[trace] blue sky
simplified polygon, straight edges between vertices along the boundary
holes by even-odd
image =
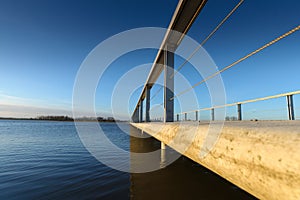
[[[31,117],[44,114],[64,114],[71,115],[73,86],[77,71],[88,53],[102,41],[120,32],[139,27],[167,27],[178,2],[172,0],[132,1],[100,1],[92,0],[88,1],[28,0],[0,0],[0,116],[25,117]],[[247,0],[238,10],[204,46],[220,69],[300,24],[300,2],[293,0],[282,1],[260,0]],[[267,49],[222,74],[227,96],[228,103],[287,92],[299,90],[300,81],[299,77],[300,71],[300,32],[297,32]],[[187,35],[201,42],[239,1],[236,0],[209,0]],[[139,64],[148,63],[154,61],[155,51],[147,51],[134,53],[125,59],[117,60],[107,76],[116,78],[106,78],[105,85],[113,85],[121,74],[120,66],[126,65],[125,71]],[[107,91],[97,95],[96,99],[102,99],[96,103],[98,115],[111,116],[110,97],[111,92],[108,86]],[[267,107],[275,113],[280,110],[279,116],[286,116],[285,99],[277,101],[270,101],[267,105],[259,104],[256,108],[250,107],[248,112],[253,113],[258,108]],[[200,107],[209,107],[210,103],[205,85],[197,87],[196,92],[199,97]],[[181,72],[188,77],[191,71],[187,65]],[[300,99],[295,96],[295,106],[299,111]],[[139,91],[135,91],[131,103],[139,95]],[[162,97],[158,95],[154,103],[162,102]],[[191,77],[192,84],[202,77]],[[153,87],[154,94],[158,87]],[[126,116],[123,112],[119,116]],[[180,65],[179,60],[175,67]]]

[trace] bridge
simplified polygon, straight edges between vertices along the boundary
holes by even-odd
[[[179,93],[174,94],[175,76],[202,46],[197,47],[187,60],[175,71],[174,66],[174,55],[176,50],[180,45],[199,14],[205,6],[207,0],[180,0],[168,28],[141,93],[132,115],[132,125],[140,130],[161,141],[161,151],[170,147],[216,173],[258,198],[263,199],[300,199],[300,121],[296,120],[293,96],[300,94],[300,90],[236,102],[228,104],[214,105],[210,107],[176,113],[174,111],[174,99],[192,90],[199,85],[204,83],[249,58],[255,55],[299,30],[300,26],[294,28],[265,44],[257,49],[207,77]],[[280,98],[286,98],[286,106],[287,116],[286,120],[277,121],[265,120],[243,120],[243,105],[255,102],[266,101]],[[162,73],[164,74],[164,85],[159,89],[163,91],[163,118],[150,119],[151,89]],[[225,119],[219,119],[215,116],[218,108],[236,107],[237,116]],[[241,0],[207,37],[201,44],[205,44],[223,25],[242,4],[244,0]],[[200,120],[201,112],[210,111],[210,120]],[[214,125],[218,128],[213,131],[209,131]]]

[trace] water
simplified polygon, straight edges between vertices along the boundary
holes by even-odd
[[[55,122],[33,121],[0,121],[0,185],[0,199],[84,199],[99,198],[97,199],[111,198],[120,199],[129,196],[129,174],[113,170],[100,163],[88,153],[81,143],[72,122]],[[107,125],[108,127],[113,125]]]
[[[153,172],[141,174],[131,174],[114,170],[102,164],[93,157],[83,146],[76,132],[74,124],[70,122],[26,121],[0,120],[0,199],[96,199],[189,199],[193,198],[202,199],[253,199],[255,198],[234,186],[218,176],[186,158],[182,157],[169,166],[161,170]],[[157,149],[159,145],[158,141],[153,141],[130,138],[126,134],[122,134],[121,130],[114,124],[110,123],[104,123],[100,125],[107,130],[106,133],[111,140],[125,150],[133,149],[137,152],[152,149]],[[129,129],[129,125],[125,124],[123,126]],[[86,126],[90,123],[82,122]],[[111,155],[113,159],[117,155]]]

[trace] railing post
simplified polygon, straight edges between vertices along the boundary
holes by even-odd
[[[139,115],[140,118],[140,122],[143,122],[143,100],[141,100],[140,103],[140,117]]]
[[[137,116],[137,110],[135,110],[132,118],[133,122],[136,123],[138,121]]]
[[[195,118],[197,122],[198,120],[198,111],[195,111]]]
[[[242,120],[242,113],[241,104],[237,104],[238,120]]]
[[[293,95],[287,95],[288,112],[289,120],[295,120],[294,111],[293,99]]]
[[[145,121],[148,122],[150,122],[150,92],[151,88],[148,84],[146,87],[146,117]]]
[[[213,107],[211,110],[211,120],[214,121],[215,119],[215,112],[214,114],[215,109]]]
[[[177,123],[179,120],[179,114],[177,114]]]
[[[137,108],[136,113],[137,111],[136,115],[136,119],[137,121],[135,122],[139,123],[140,121],[140,116],[139,118],[140,112],[140,105],[138,105]]]
[[[174,94],[174,75],[173,77],[174,71],[174,52],[173,52],[175,48],[169,45],[166,45],[164,52],[164,122],[173,122],[174,120],[174,98],[173,100]]]

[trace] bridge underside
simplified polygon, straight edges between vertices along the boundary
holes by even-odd
[[[260,199],[300,199],[300,134],[299,129],[300,125],[300,121],[243,121],[241,122],[225,122],[224,126],[221,130],[221,134],[214,132],[214,126],[218,128],[219,122],[214,122],[214,125],[207,123],[190,122],[174,123],[132,123],[133,126],[144,131],[179,152],[209,169]],[[211,130],[210,134],[206,134]]]

